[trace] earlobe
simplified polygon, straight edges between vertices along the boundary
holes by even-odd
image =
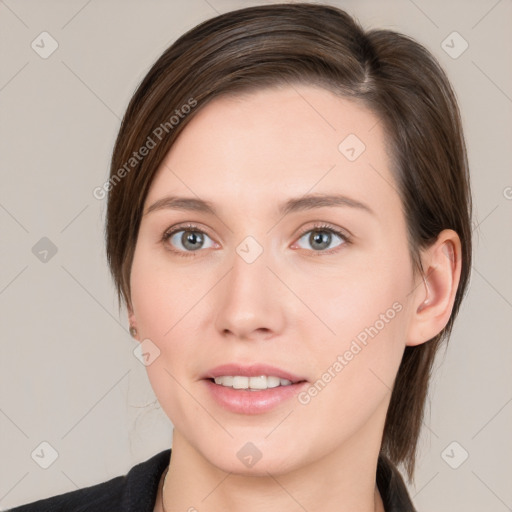
[[[439,235],[435,243],[425,250],[422,254],[422,261],[424,265],[423,283],[419,283],[413,293],[413,311],[407,338],[407,346],[414,346],[424,343],[433,338],[443,330],[450,318],[460,278],[461,266],[461,260],[460,256],[461,246],[459,237],[454,230],[443,230]]]
[[[139,339],[136,337],[138,336],[137,325],[135,317],[135,315],[132,308],[128,306],[128,318],[130,327],[129,328],[130,335],[135,339]]]

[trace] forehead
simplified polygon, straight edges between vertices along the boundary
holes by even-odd
[[[385,208],[390,195],[397,194],[390,168],[382,126],[377,116],[360,103],[338,96],[324,88],[306,85],[294,85],[263,89],[254,92],[218,97],[197,112],[175,142],[156,174],[148,195],[147,203],[169,193],[195,195],[203,198],[243,204],[245,209],[290,197],[312,192],[337,192],[347,194]]]

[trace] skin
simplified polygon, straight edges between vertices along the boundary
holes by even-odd
[[[384,511],[375,480],[378,454],[391,390],[405,347],[426,342],[442,330],[449,319],[460,274],[460,242],[456,232],[446,229],[422,256],[427,281],[413,274],[406,236],[406,223],[385,147],[384,131],[377,117],[362,106],[316,86],[296,85],[218,98],[197,113],[174,144],[154,178],[144,208],[170,194],[211,200],[218,215],[166,208],[143,214],[131,272],[130,323],[136,327],[139,341],[150,339],[161,353],[146,369],[159,403],[174,425],[173,450],[165,489],[160,488],[154,511],[159,511],[163,490],[166,511],[202,510],[215,511],[296,511],[311,510],[365,512]],[[270,412],[248,416],[227,411],[214,402],[200,377],[212,367],[229,362],[262,362],[278,366],[314,383],[350,346],[356,336],[377,321],[396,302],[403,307],[331,381],[306,406],[293,397]],[[357,208],[332,206],[279,215],[277,207],[282,201],[309,193],[341,193],[370,206],[374,215]],[[168,228],[191,221],[205,232],[203,247],[182,258],[181,234],[168,241],[161,239]],[[320,249],[309,237],[317,220],[353,234],[349,244],[333,234],[328,248]],[[367,149],[352,163],[337,148],[347,134],[356,134]],[[250,234],[264,250],[250,265],[236,253],[237,246]],[[257,446],[263,457],[248,469],[235,455],[248,441]]]

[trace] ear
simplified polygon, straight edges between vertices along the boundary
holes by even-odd
[[[422,252],[421,257],[424,273],[423,277],[419,277],[412,292],[413,313],[409,325],[406,345],[411,346],[419,345],[435,337],[448,324],[460,278],[461,266],[461,246],[460,239],[457,233],[449,228],[441,232],[434,243]]]

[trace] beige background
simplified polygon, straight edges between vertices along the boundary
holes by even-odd
[[[175,38],[205,18],[236,8],[263,3],[237,0],[144,1],[86,1],[0,0],[0,149],[1,161],[0,218],[1,240],[0,269],[1,352],[0,361],[0,509],[98,483],[127,472],[135,464],[170,446],[172,426],[157,404],[143,366],[132,353],[137,344],[129,337],[124,313],[119,315],[103,249],[104,201],[95,199],[91,192],[107,178],[110,153],[122,114],[134,89],[152,63]],[[512,69],[512,4],[511,0],[453,1],[440,0],[350,1],[330,1],[356,15],[365,27],[386,27],[410,34],[430,49],[445,67],[458,94],[465,124],[475,199],[475,259],[470,288],[446,354],[441,352],[430,395],[431,403],[422,437],[416,482],[409,489],[420,512],[476,511],[497,512],[512,510],[512,335],[512,165]],[[46,30],[60,46],[45,60],[30,45]],[[45,470],[30,456],[45,441],[59,453],[57,459]],[[32,252],[42,237],[50,239],[58,251],[43,262]],[[455,30],[470,46],[456,59],[446,53],[446,43],[458,54],[464,41],[451,35]],[[458,469],[451,468],[462,460],[465,450],[470,455]]]

